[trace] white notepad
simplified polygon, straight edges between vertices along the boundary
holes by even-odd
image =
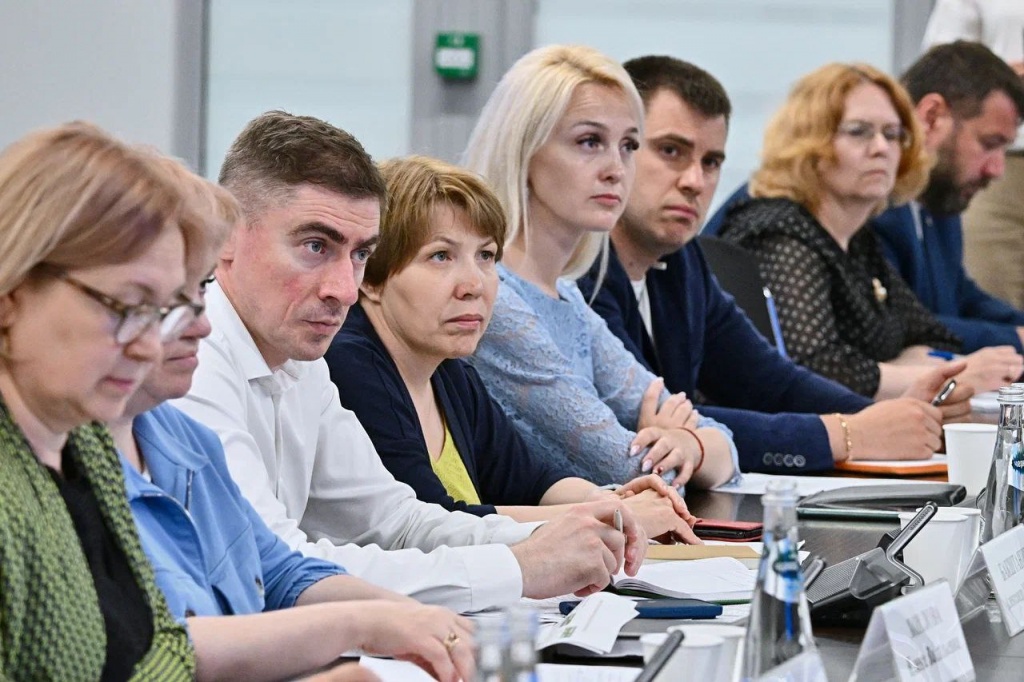
[[[719,557],[707,559],[643,564],[636,577],[630,577],[621,572],[615,576],[614,584],[616,589],[648,592],[667,597],[682,598],[694,598],[715,602],[734,602],[750,600],[756,581],[754,575],[742,562],[730,557]]]

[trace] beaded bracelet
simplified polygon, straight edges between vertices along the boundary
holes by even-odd
[[[703,465],[705,458],[705,450],[703,442],[695,431],[686,427],[681,429],[691,434],[698,444],[700,454],[698,463],[691,473],[691,476],[697,474]]]
[[[845,451],[846,457],[844,461],[852,461],[852,452],[853,446],[850,428],[845,416],[839,413],[833,413],[833,416],[838,419],[843,433],[845,444]]]

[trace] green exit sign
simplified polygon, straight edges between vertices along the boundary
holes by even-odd
[[[437,73],[444,78],[456,80],[469,80],[475,78],[478,70],[480,34],[456,32],[437,33],[435,42],[434,57],[434,66]]]

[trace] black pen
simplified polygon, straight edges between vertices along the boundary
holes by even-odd
[[[955,379],[950,379],[947,383],[934,397],[930,403],[934,406],[939,406],[949,397],[956,387],[957,383]]]

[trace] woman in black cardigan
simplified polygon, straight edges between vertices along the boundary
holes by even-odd
[[[367,265],[360,298],[325,357],[343,404],[355,412],[394,477],[412,486],[420,499],[478,515],[501,513],[522,521],[545,520],[568,510],[573,504],[609,493],[582,479],[565,476],[529,454],[513,425],[488,394],[476,372],[460,359],[473,352],[489,321],[498,283],[495,267],[504,241],[505,217],[497,198],[476,175],[433,159],[414,157],[384,163],[382,171],[388,184],[389,208],[382,220],[379,246]],[[651,537],[696,541],[688,522],[694,520],[675,491],[657,476],[645,476],[618,489]]]

